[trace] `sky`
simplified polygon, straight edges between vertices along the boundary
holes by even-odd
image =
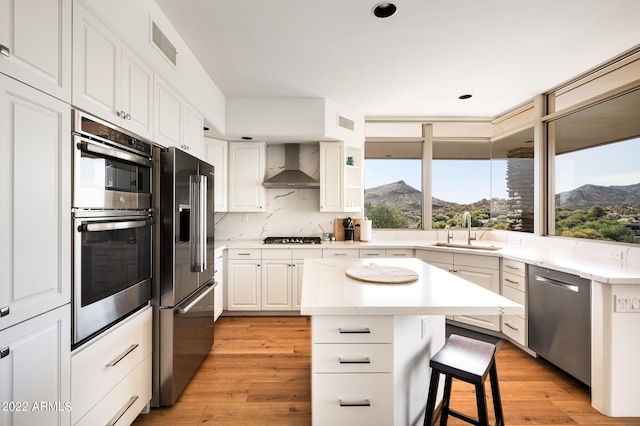
[[[572,190],[586,184],[608,186],[640,183],[640,138],[557,156],[556,161],[556,193]],[[506,185],[506,160],[435,160],[433,164],[433,196],[446,201],[465,204],[492,197],[507,198]],[[365,189],[402,180],[417,189],[421,189],[421,160],[366,160],[365,169]]]

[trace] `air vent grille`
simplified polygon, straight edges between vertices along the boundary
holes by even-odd
[[[351,131],[354,131],[355,126],[355,122],[352,120],[342,116],[338,115],[338,126],[347,129]]]
[[[153,21],[152,23],[152,41],[156,46],[166,57],[175,67],[176,64],[177,51],[174,46],[165,35]]]

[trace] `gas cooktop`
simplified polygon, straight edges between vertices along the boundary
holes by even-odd
[[[263,244],[321,244],[321,237],[268,237],[263,240]]]

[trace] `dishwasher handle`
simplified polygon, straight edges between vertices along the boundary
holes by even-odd
[[[571,291],[575,292],[579,292],[580,290],[579,286],[567,283],[550,278],[546,277],[536,274],[535,276],[535,280],[544,283],[552,285]]]

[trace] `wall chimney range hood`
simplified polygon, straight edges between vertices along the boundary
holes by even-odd
[[[319,188],[319,182],[300,170],[299,164],[300,154],[300,144],[288,143],[285,146],[285,169],[281,172],[263,182],[263,186],[267,188]]]

